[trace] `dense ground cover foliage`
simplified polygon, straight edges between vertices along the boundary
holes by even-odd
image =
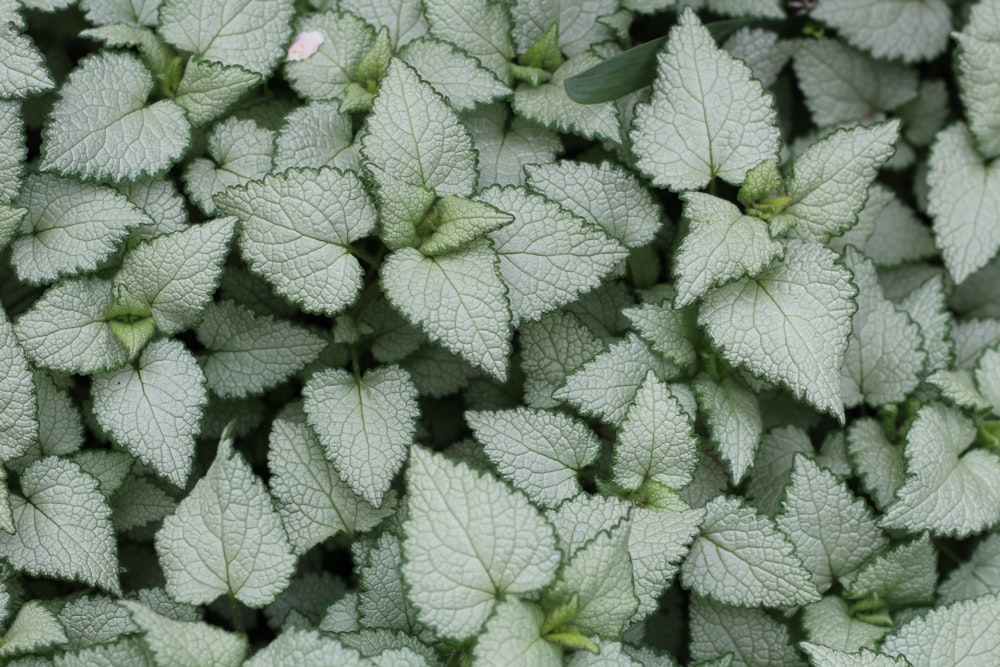
[[[15,665],[644,665],[983,666],[1000,663],[1000,114],[1000,1],[860,0],[524,0],[0,0],[0,664]]]

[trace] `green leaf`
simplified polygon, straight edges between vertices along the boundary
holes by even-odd
[[[515,217],[511,223],[489,234],[500,260],[500,272],[509,291],[510,306],[514,324],[524,321],[533,321],[548,312],[575,300],[582,293],[597,287],[627,256],[627,251],[599,228],[591,225],[552,202],[523,188],[505,188],[493,187],[481,193],[479,199]]]
[[[88,374],[120,367],[126,360],[126,350],[111,331],[105,316],[115,300],[108,282],[92,279],[62,281],[49,289],[15,322],[15,332],[29,359],[39,366],[70,373]]]
[[[0,101],[0,202],[10,202],[16,197],[20,189],[22,177],[27,156],[26,138],[24,124],[21,115],[21,105],[15,101]],[[5,247],[8,239],[5,231],[9,223],[5,220],[0,220],[0,248]],[[11,212],[0,214],[0,218],[6,218]]]
[[[101,595],[88,595],[70,600],[62,608],[58,615],[58,621],[63,626],[68,644],[67,649],[79,649],[114,641],[122,635],[132,635],[140,630],[132,620],[127,610],[110,597]]]
[[[893,266],[934,257],[938,254],[930,229],[911,208],[892,195],[887,204],[883,206],[873,220],[874,231],[870,233],[865,244],[857,244],[878,266]],[[869,189],[869,200],[859,217],[859,223],[854,229],[861,227],[865,212],[872,201],[876,189],[891,194],[884,186],[875,183]],[[839,239],[845,239],[849,233]]]
[[[897,490],[895,502],[888,507],[882,521],[883,526],[917,532],[929,530],[936,535],[965,537],[978,532],[1000,520],[1000,462],[994,454],[980,449],[969,449],[976,434],[973,422],[956,410],[939,404],[931,403],[921,408],[908,433],[905,451],[907,477],[903,485]]]
[[[296,22],[296,31],[298,35],[313,33],[320,35],[322,39],[317,51],[308,57],[300,59],[286,59],[284,74],[295,92],[307,100],[344,100],[348,87],[352,82],[358,66],[374,45],[376,35],[372,27],[356,15],[344,12],[327,11],[308,15]]]
[[[907,314],[883,297],[873,263],[852,247],[845,253],[845,264],[852,272],[859,291],[857,299],[858,307],[852,318],[853,327],[841,372],[841,384],[844,402],[847,407],[854,407],[863,402],[874,407],[900,402],[919,384],[927,356],[919,328]]]
[[[131,180],[164,172],[183,155],[190,141],[190,126],[182,107],[167,99],[146,104],[153,87],[153,78],[140,59],[132,54],[108,51],[84,58],[68,77],[52,110],[42,145],[41,168],[87,179],[107,179],[117,182]]]
[[[777,525],[792,540],[797,554],[811,574],[813,581],[821,592],[827,590],[837,578],[853,571],[869,558],[888,546],[888,542],[876,525],[872,513],[862,500],[855,498],[843,482],[808,458],[800,455],[795,457],[790,480],[786,487],[781,512],[776,518]]]
[[[1000,347],[995,347],[985,351],[980,357],[975,370],[976,384],[983,397],[992,404],[992,412],[1000,415]]]
[[[135,47],[143,57],[149,69],[155,74],[162,76],[169,71],[176,54],[149,28],[137,25],[132,21],[121,23],[116,23],[89,29],[81,32],[79,36],[102,42],[106,47],[127,48]]]
[[[800,642],[799,646],[803,649],[810,658],[810,664],[814,667],[910,667],[909,663],[902,657],[894,658],[881,653],[875,653],[867,649],[863,649],[859,652],[853,653],[842,652],[824,645],[807,642]]]
[[[231,189],[216,197],[215,201],[220,210],[241,219],[240,250],[252,270],[271,283],[280,295],[298,304],[307,312],[334,315],[354,301],[362,286],[363,270],[350,251],[351,243],[370,234],[376,224],[376,210],[355,172],[344,172],[331,168],[317,170],[294,169]]]
[[[14,330],[4,310],[0,307],[0,460],[7,462],[26,453],[39,439],[42,423],[47,431],[52,425],[52,421],[39,422],[40,411],[39,404],[40,392],[36,391],[36,384],[26,356],[18,342]],[[40,413],[48,418],[50,413]]]
[[[802,92],[815,124],[820,127],[835,125],[844,122],[856,123],[873,114],[893,110],[916,96],[918,79],[916,72],[900,63],[874,59],[831,38],[797,40],[793,45],[793,66]]]
[[[951,367],[954,357],[954,344],[950,337],[953,324],[953,317],[947,307],[947,300],[945,284],[943,276],[934,276],[926,281],[899,302],[899,306],[906,311],[918,326],[926,354],[925,372],[930,372]]]
[[[662,377],[667,375],[665,363],[658,357],[633,333],[599,354],[568,376],[564,385],[552,394],[553,399],[568,402],[579,408],[584,414],[602,419],[611,424],[619,424],[624,418],[648,372],[653,370]]]
[[[638,608],[638,601],[633,590],[631,561],[628,556],[629,522],[624,518],[610,529],[603,531],[573,554],[562,568],[553,583],[543,591],[540,600],[544,608],[555,608],[575,596],[578,600],[577,609],[570,626],[584,635],[596,635],[607,638],[620,637],[626,625]]]
[[[658,204],[650,192],[633,173],[609,162],[597,164],[564,160],[547,164],[526,164],[527,186],[561,205],[593,225],[598,226],[627,248],[636,248],[651,242],[663,224],[663,216]]]
[[[630,622],[639,622],[659,607],[659,600],[665,590],[671,586],[683,558],[687,555],[689,546],[698,533],[705,516],[704,509],[688,509],[669,511],[632,507],[630,517],[629,556],[632,563],[634,592],[640,603]]]
[[[754,279],[740,281],[711,291],[704,297],[698,319],[729,362],[746,368],[769,381],[777,382],[789,388],[794,395],[843,420],[844,416],[839,376],[851,329],[851,319],[856,309],[854,298],[857,293],[849,278],[849,273],[835,261],[837,255],[817,244],[788,240],[785,259]]]
[[[350,116],[339,113],[336,102],[312,102],[296,109],[287,115],[275,141],[274,154],[274,172],[281,172],[294,167],[310,167],[316,169],[329,166],[344,170],[360,171],[360,162],[354,142],[354,134]]]
[[[650,370],[641,384],[619,428],[612,469],[612,477],[616,483],[627,489],[638,489],[651,479],[675,490],[681,490],[690,483],[697,463],[697,439],[692,418],[669,388]]]
[[[769,515],[776,515],[779,511],[782,498],[792,470],[796,453],[812,457],[815,451],[808,435],[801,427],[787,424],[769,429],[764,435],[746,488],[748,497],[752,499],[757,508]]]
[[[184,488],[193,464],[195,438],[198,433],[203,410],[208,400],[204,387],[204,376],[194,357],[180,341],[161,339],[148,344],[136,364],[108,374],[95,375],[92,382],[93,410],[102,428],[109,432],[114,440],[178,487]]]
[[[938,370],[927,377],[926,382],[938,389],[942,398],[960,407],[975,411],[989,411],[992,406],[991,402],[986,400],[980,393],[976,386],[974,377],[972,372],[964,369],[956,370]]]
[[[638,334],[652,349],[669,362],[684,370],[692,370],[697,360],[697,354],[692,340],[695,336],[693,313],[671,308],[669,294],[661,303],[649,302],[634,307],[626,308],[622,311]]]
[[[165,519],[155,541],[158,558],[165,575],[167,592],[176,600],[193,604],[207,604],[224,593],[255,609],[273,601],[287,585],[296,563],[278,515],[274,510],[265,486],[238,452],[234,452],[232,439],[227,430],[220,441],[216,457],[208,471],[179,505],[176,512]]]
[[[431,189],[440,195],[451,194],[466,196],[471,194],[476,184],[476,157],[471,137],[447,102],[409,66],[399,60],[392,60],[381,82],[366,123],[366,131],[361,141],[361,154],[364,162],[379,167],[374,173],[376,181],[394,180]]]
[[[352,536],[371,529],[392,513],[395,508],[394,495],[390,494],[383,499],[381,510],[374,508],[351,490],[324,455],[322,446],[314,433],[307,427],[304,414],[299,408],[282,414],[273,422],[269,442],[268,462],[272,475],[269,481],[277,510],[282,520],[294,552],[300,554],[329,537],[343,531]]]
[[[688,555],[681,568],[682,585],[698,594],[726,604],[745,607],[761,605],[768,607],[795,606],[817,601],[820,597],[809,573],[796,555],[792,542],[780,532],[772,520],[747,506],[738,498],[718,497],[706,505],[707,515],[699,536],[695,539]]]
[[[456,252],[436,257],[426,257],[413,248],[403,248],[388,256],[380,268],[382,287],[391,304],[413,323],[420,325],[429,338],[501,381],[506,379],[511,347],[511,318],[507,296],[507,288],[501,279],[499,258],[487,240],[480,240]]]
[[[316,359],[327,343],[326,339],[310,330],[269,316],[257,316],[249,309],[233,301],[210,303],[196,332],[198,339],[206,349],[203,365],[208,388],[215,394],[224,398],[242,397],[263,392],[286,379]]]
[[[598,20],[614,13],[618,8],[618,3],[614,0],[592,0],[587,2],[557,2],[517,3],[511,10],[514,26],[513,35],[519,53],[523,53],[554,25],[558,26],[558,48],[570,57],[585,51],[598,42],[608,41],[611,37],[611,31]]]
[[[229,65],[236,65],[267,76],[278,63],[291,36],[291,20],[294,12],[292,0],[227,0],[212,7],[209,12],[201,0],[164,0],[159,12],[159,32],[166,41],[181,50],[189,52],[202,59],[217,61]]]
[[[771,238],[767,222],[759,218],[742,214],[737,206],[725,200],[701,192],[684,192],[681,197],[684,202],[683,214],[689,227],[674,259],[675,287],[677,292],[674,304],[676,308],[685,307],[703,296],[713,287],[720,287],[741,278],[757,276],[784,254],[785,247],[783,242]]]
[[[4,18],[0,27],[0,99],[20,99],[54,88],[54,82],[46,68],[43,57],[31,40],[13,26],[8,24],[8,19]]]
[[[838,596],[832,595],[804,608],[802,619],[808,640],[845,652],[854,652],[863,648],[874,649],[882,638],[889,631],[888,627],[868,623],[852,615],[848,603]]]
[[[775,158],[780,138],[773,103],[747,66],[720,49],[692,11],[685,10],[671,32],[666,49],[658,55],[658,72],[649,103],[638,106],[631,134],[638,169],[658,186],[678,190],[701,188],[717,177],[736,185],[742,183],[748,170],[759,162]]]
[[[540,127],[524,118],[512,114],[507,104],[494,104],[479,107],[463,115],[462,119],[472,136],[478,156],[479,185],[482,189],[492,185],[520,185],[525,182],[525,165],[551,163],[562,149],[562,143],[558,134]]]
[[[12,493],[10,499],[16,532],[11,535],[0,531],[0,554],[17,570],[31,575],[76,580],[101,588],[115,595],[122,594],[118,577],[118,553],[111,521],[111,511],[94,478],[87,474],[76,464],[64,458],[52,456],[32,464],[20,474],[21,495]]]
[[[457,3],[450,0],[424,0],[424,14],[428,24],[430,34],[440,39],[451,42],[478,60],[483,66],[492,71],[505,83],[509,83],[509,64],[517,53],[511,36],[512,22],[509,7],[484,0],[474,0]]]
[[[543,507],[554,507],[564,500],[581,492],[578,476],[583,468],[593,463],[599,454],[600,443],[592,431],[580,422],[564,414],[530,409],[521,407],[513,410],[495,411],[466,411],[465,419],[499,473],[515,486],[526,493],[531,500]]]
[[[1000,58],[1000,34],[993,34],[988,37],[969,34],[964,31],[955,35],[958,46],[954,57],[960,95],[971,132],[975,137],[982,155],[986,158],[994,158],[1000,155],[1000,116],[989,102],[1000,90],[997,82],[985,75]]]
[[[372,664],[363,658],[355,649],[345,646],[334,639],[313,630],[303,629],[289,629],[282,633],[245,663],[246,667],[270,667],[286,664],[313,665],[354,665],[361,667]]]
[[[457,111],[471,110],[479,104],[487,104],[510,94],[511,90],[490,71],[482,67],[477,60],[447,42],[426,37],[408,43],[398,54],[401,59],[416,70],[423,79],[448,99],[451,106]]]
[[[478,237],[502,227],[514,220],[513,216],[489,204],[452,195],[448,195],[437,200],[432,211],[437,217],[437,222],[434,230],[419,247],[422,254],[429,256],[445,254],[469,244]]]
[[[377,29],[384,27],[388,28],[391,44],[397,49],[426,34],[428,29],[424,16],[422,4],[419,0],[341,0],[339,4],[340,8],[360,16]]]
[[[603,343],[575,316],[568,312],[557,311],[544,316],[539,321],[524,324],[520,330],[521,354],[521,367],[525,375],[524,388],[524,400],[528,406],[536,408],[550,408],[558,405],[558,401],[552,398],[553,392],[563,385],[568,375],[603,350]]]
[[[147,240],[186,228],[188,223],[186,201],[179,193],[173,181],[166,178],[147,178],[141,180],[117,185],[116,189],[123,194],[134,204],[144,211],[154,221],[152,226],[137,228],[133,233],[133,237],[136,241]]]
[[[868,190],[878,171],[893,154],[900,127],[898,120],[871,126],[860,126],[835,132],[810,146],[803,155],[795,160],[786,188],[791,202],[782,214],[795,217],[795,225],[790,232],[791,236],[807,240],[826,241],[829,237],[840,235],[855,225],[868,196]]]
[[[361,553],[364,542],[354,542],[352,555],[358,564],[357,575],[360,581],[359,610],[364,620],[365,627],[398,629],[416,635],[423,629],[415,620],[415,612],[406,598],[400,568],[402,561],[400,539],[395,532],[382,532],[363,550],[368,553]]]
[[[765,89],[774,85],[791,56],[791,50],[787,41],[781,40],[779,35],[774,31],[750,26],[754,23],[748,21],[751,25],[745,25],[734,32],[722,45],[729,54],[746,62],[751,68],[755,77],[760,80]]]
[[[49,174],[33,174],[25,179],[19,202],[29,210],[11,247],[11,261],[22,281],[30,283],[52,282],[61,277],[94,270],[114,253],[133,228],[145,225],[153,225],[153,221],[123,195],[109,187],[81,183]]]
[[[135,460],[130,454],[122,451],[88,449],[74,453],[70,460],[78,464],[83,471],[98,481],[101,493],[109,499],[127,478]]]
[[[586,138],[618,143],[620,139],[620,126],[616,109],[610,101],[597,105],[582,105],[572,100],[565,91],[564,84],[569,77],[587,70],[600,62],[600,57],[592,51],[586,51],[572,58],[555,71],[549,81],[536,86],[523,84],[516,89],[512,101],[512,106],[518,115],[550,129],[579,135]]]
[[[45,608],[39,600],[28,600],[22,607],[1,640],[0,651],[0,659],[9,660],[10,657],[27,653],[41,653],[64,644],[68,641],[64,629],[53,613]]]
[[[506,593],[516,594],[539,590],[553,579],[560,560],[552,527],[529,503],[526,498],[491,477],[478,474],[464,464],[451,462],[420,447],[413,447],[407,475],[407,518],[403,524],[403,577],[409,589],[409,598],[418,611],[418,619],[444,636],[460,639],[475,635],[493,611],[497,599]]]
[[[936,243],[942,250],[945,265],[956,283],[961,283],[973,273],[987,264],[1000,248],[1000,231],[995,224],[994,213],[1000,205],[1000,162],[994,161],[987,164],[977,151],[972,135],[964,124],[955,123],[939,133],[928,158],[928,210],[932,217]]]
[[[380,507],[393,478],[402,465],[413,442],[419,410],[417,403],[417,389],[406,371],[397,366],[382,366],[369,371],[361,378],[342,370],[329,369],[313,375],[303,390],[305,412],[323,447],[327,457],[354,492],[376,507]]]
[[[870,3],[863,0],[833,0],[816,7],[809,15],[837,30],[838,35],[857,48],[867,51],[877,58],[888,60],[900,59],[906,62],[930,60],[945,50],[952,23],[951,11],[943,0],[931,0],[915,3],[904,0],[887,0],[877,3]]]
[[[263,76],[259,73],[237,65],[228,65],[221,62],[193,57],[188,60],[183,74],[174,94],[174,101],[186,110],[188,119],[194,127],[200,127],[218,118],[250,90],[262,82]]]
[[[854,469],[861,481],[862,486],[871,496],[877,508],[884,511],[893,500],[896,490],[904,483],[905,467],[902,448],[890,442],[880,424],[873,418],[867,417],[854,420],[849,428],[847,436],[848,452]]]
[[[274,133],[259,126],[251,120],[242,120],[231,117],[215,125],[208,139],[208,157],[197,158],[189,163],[182,176],[188,196],[208,215],[213,215],[217,212],[212,197],[232,186],[245,185],[249,180],[261,178],[271,171],[271,157]]]
[[[1000,593],[1000,533],[993,532],[979,542],[969,559],[950,572],[938,588],[938,597],[945,604],[965,599],[972,599],[980,596]]]
[[[561,648],[550,642],[540,635],[540,630],[545,619],[545,613],[533,602],[521,600],[515,597],[509,597],[496,606],[496,610],[486,623],[473,649],[473,659],[479,664],[501,667],[515,667],[526,664],[542,667],[559,667],[563,665]]]
[[[121,532],[143,527],[158,522],[175,511],[177,503],[165,490],[146,477],[130,476],[121,485],[110,499],[113,514],[112,518],[116,531]]]
[[[704,419],[712,444],[727,465],[730,480],[735,484],[739,484],[753,463],[761,440],[763,429],[761,413],[756,396],[734,377],[730,376],[718,383],[706,377],[696,378],[692,385],[698,404],[699,412]]]
[[[657,55],[668,39],[664,36],[638,45],[606,60],[593,67],[566,80],[564,85],[568,95],[572,100],[582,104],[590,104],[608,102],[632,93],[652,83],[657,75]]]
[[[86,12],[87,20],[96,25],[127,24],[155,27],[157,23],[157,11],[162,0],[82,0],[81,5]]]
[[[27,210],[19,207],[13,207],[0,203],[0,249],[5,249],[10,241],[14,238],[21,226],[22,222],[27,215]],[[18,181],[14,181],[11,185],[20,185]]]
[[[997,616],[1000,612],[1000,595],[988,595],[971,600],[958,602],[934,609],[925,615],[917,617],[886,638],[881,647],[884,652],[905,657],[915,666],[943,664],[976,664],[985,656],[997,655],[1000,651],[1000,633],[995,632]]]
[[[937,575],[937,565],[938,555],[926,532],[921,538],[896,546],[891,550],[875,557],[865,564],[852,579],[845,595],[846,599],[857,600],[868,598],[878,599],[889,606],[927,605],[933,601]]]
[[[145,300],[160,331],[168,335],[186,330],[199,320],[204,309],[218,286],[224,261],[227,255],[236,220],[230,217],[216,219],[189,227],[183,231],[158,237],[139,246],[127,254],[113,282],[130,293]]]
[[[774,619],[761,609],[744,609],[727,606],[710,599],[693,596],[690,607],[691,641],[690,652],[693,660],[707,660],[731,654],[734,660],[729,664],[751,666],[762,665],[786,667],[802,667],[802,662],[791,642],[788,626]]]
[[[164,616],[137,602],[123,601],[120,603],[129,610],[135,623],[145,632],[144,637],[156,658],[156,664],[160,667],[183,667],[187,665],[208,663],[220,667],[237,667],[242,664],[248,650],[246,635],[227,632],[203,622],[181,622]]]

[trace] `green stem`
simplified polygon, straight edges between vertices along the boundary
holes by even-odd
[[[237,632],[245,635],[246,631],[240,610],[238,601],[231,590],[228,593],[228,597],[230,602],[232,617],[233,615],[234,628]]]

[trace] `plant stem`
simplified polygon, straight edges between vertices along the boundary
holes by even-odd
[[[246,635],[246,632],[239,606],[239,604],[232,591],[229,591],[227,595],[230,601],[231,611],[233,617],[234,629],[239,633]]]

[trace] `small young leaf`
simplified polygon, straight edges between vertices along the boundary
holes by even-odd
[[[121,194],[109,187],[82,183],[50,174],[33,174],[24,181],[19,203],[27,208],[28,212],[11,247],[11,262],[17,271],[20,280],[30,283],[52,282],[60,278],[94,270],[117,250],[121,242],[137,227],[153,224],[153,220]]]
[[[692,418],[667,386],[651,370],[646,376],[636,393],[633,403],[620,424],[612,469],[612,477],[616,483],[627,489],[638,489],[648,481],[653,480],[678,491],[690,484],[697,462],[697,439]]]
[[[251,607],[259,608],[271,603],[286,586],[295,566],[295,560],[278,516],[263,484],[238,452],[234,452],[232,439],[227,431],[220,441],[215,460],[206,474],[179,505],[176,512],[164,520],[155,540],[156,551],[165,575],[167,592],[176,600],[193,604],[205,604],[225,593]]]
[[[469,244],[478,237],[498,229],[508,224],[514,219],[512,215],[484,202],[467,199],[453,195],[438,198],[433,209],[437,216],[436,230],[420,245],[420,251],[428,256],[445,254]]]
[[[261,392],[283,381],[316,359],[328,342],[323,337],[300,326],[268,316],[256,316],[250,309],[229,300],[209,304],[202,321],[195,331],[198,338],[208,353],[202,360],[208,388],[216,395],[224,398],[243,397]]]
[[[159,32],[166,41],[181,50],[189,52],[202,59],[221,62],[228,65],[237,65],[266,76],[277,64],[291,35],[291,21],[294,11],[292,0],[225,0],[208,12],[200,0],[164,0],[159,12]]]
[[[666,48],[658,57],[658,72],[650,102],[637,108],[631,139],[638,158],[637,167],[658,186],[678,190],[702,188],[717,176],[736,185],[742,183],[747,171],[759,162],[774,158],[778,151],[779,135],[773,103],[746,65],[721,50],[693,12],[687,8],[671,32]]]
[[[675,287],[677,292],[674,304],[676,308],[685,307],[703,296],[713,287],[720,287],[746,276],[755,277],[767,269],[773,262],[784,254],[785,246],[781,241],[772,239],[766,222],[759,218],[742,214],[737,206],[725,200],[701,192],[686,192],[681,196],[684,203],[683,213],[689,228],[674,258]]]
[[[611,37],[609,29],[598,20],[615,12],[618,8],[615,0],[594,0],[589,2],[555,2],[521,3],[514,6],[511,12],[514,23],[513,35],[519,53],[523,53],[534,43],[553,25],[558,26],[558,46],[561,51],[572,57],[588,49],[596,43],[606,41]]]
[[[101,427],[109,432],[114,440],[175,485],[184,489],[193,463],[195,438],[198,433],[203,410],[208,400],[204,387],[204,376],[194,357],[181,342],[171,339],[161,339],[148,344],[136,364],[114,372],[95,376],[92,383],[93,410]]]
[[[371,529],[395,510],[394,496],[384,498],[381,509],[377,510],[352,491],[326,459],[318,439],[306,425],[305,416],[301,408],[283,413],[273,423],[269,441],[268,461],[272,474],[269,482],[276,506],[295,553],[301,554],[314,545],[342,531],[351,536]]]
[[[118,577],[118,553],[111,521],[111,511],[94,478],[87,474],[76,464],[64,458],[51,456],[29,466],[20,476],[21,495],[11,494],[10,500],[16,532],[11,535],[0,531],[0,553],[15,569],[32,575],[78,580],[117,595],[122,594]]]
[[[866,622],[852,614],[848,603],[838,596],[831,595],[816,603],[803,608],[802,622],[809,640],[846,652],[854,652],[863,648],[874,649],[889,629],[884,625],[877,625]]]
[[[369,371],[361,378],[342,370],[326,370],[312,376],[303,390],[305,411],[323,446],[327,459],[333,462],[340,475],[356,493],[376,507],[380,507],[393,478],[405,460],[413,440],[418,416],[417,389],[406,371],[397,366],[383,366]]]
[[[133,619],[145,633],[145,640],[156,657],[156,664],[160,667],[183,667],[193,664],[210,664],[220,667],[237,667],[242,664],[248,650],[247,639],[244,635],[227,632],[203,622],[183,622],[174,620],[157,613],[139,602],[121,601],[122,605],[130,611]]]
[[[707,515],[701,530],[681,568],[682,584],[696,593],[733,606],[764,606],[771,607],[800,605],[820,600],[820,596],[807,571],[795,553],[793,545],[777,528],[772,520],[758,513],[736,498],[719,497],[706,505]]]
[[[140,59],[132,54],[106,51],[84,58],[69,76],[52,111],[42,146],[41,168],[89,179],[108,179],[118,182],[156,174],[164,171],[181,157],[189,142],[190,126],[182,107],[168,98],[146,105],[153,86],[153,78]]]
[[[215,198],[216,205],[227,214],[236,216],[241,220],[240,249],[251,268],[273,285],[279,294],[303,307],[307,312],[334,315],[354,300],[361,288],[363,273],[360,264],[350,253],[350,243],[372,233],[376,222],[375,208],[356,173],[323,168],[317,171],[310,169],[295,169],[249,182],[246,186],[230,189]]]
[[[505,593],[523,593],[540,589],[553,579],[560,560],[552,527],[523,497],[495,479],[474,472],[464,464],[451,462],[420,447],[413,447],[407,475],[407,518],[403,524],[403,576],[420,620],[447,637],[465,638],[475,635],[493,611],[496,600]]]
[[[914,665],[963,664],[974,664],[986,657],[1000,654],[1000,633],[996,632],[996,620],[1000,612],[1000,595],[987,595],[972,600],[962,601],[934,609],[925,615],[914,618],[885,639],[881,647],[883,651],[891,655],[902,655]]]
[[[511,223],[489,234],[500,260],[500,272],[509,290],[510,305],[514,323],[537,320],[543,314],[575,300],[579,294],[597,287],[627,256],[627,252],[601,229],[591,225],[550,201],[523,188],[505,188],[493,187],[481,193],[479,199],[515,217]]]
[[[867,417],[854,420],[848,429],[847,440],[848,452],[852,462],[852,466],[860,479],[863,487],[871,496],[877,508],[883,511],[892,503],[896,490],[904,483],[905,467],[902,448],[890,442],[880,424],[873,418]]]
[[[1000,462],[994,454],[981,449],[970,449],[975,433],[974,423],[957,410],[930,402],[920,409],[907,435],[905,454],[908,477],[896,493],[896,501],[888,507],[882,521],[883,526],[918,532],[928,529],[935,534],[963,537],[976,533],[1000,520]]]
[[[403,248],[390,255],[381,266],[380,275],[383,289],[390,303],[414,324],[419,324],[428,336],[472,365],[482,369],[502,382],[506,379],[512,338],[510,310],[508,306],[507,289],[500,276],[500,261],[489,241],[483,239],[450,254],[427,258],[414,248]]]
[[[857,600],[876,597],[888,606],[928,605],[934,598],[934,591],[937,580],[937,553],[926,532],[921,538],[900,545],[871,559],[852,577],[844,596],[848,599]]]
[[[818,245],[789,239],[785,259],[755,279],[740,281],[711,291],[705,295],[698,319],[730,363],[746,366],[752,372],[770,381],[780,382],[800,398],[805,399],[822,410],[843,420],[844,413],[839,376],[851,329],[851,318],[857,308],[853,299],[858,293],[849,280],[849,273],[835,261],[836,254]]]
[[[564,414],[519,408],[514,410],[488,412],[467,411],[464,417],[478,440],[483,443],[485,452],[503,476],[542,507],[554,507],[564,500],[582,492],[577,477],[584,467],[594,462],[600,450],[600,443],[594,434],[583,424]]]

